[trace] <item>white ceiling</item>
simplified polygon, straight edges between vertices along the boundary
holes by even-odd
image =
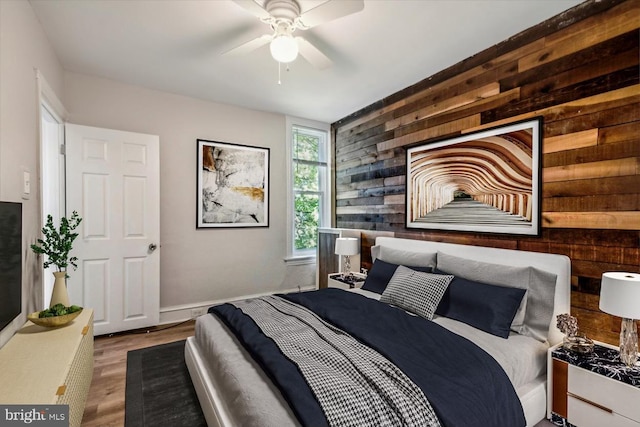
[[[102,77],[126,83],[217,102],[290,115],[331,123],[463,60],[581,2],[577,0],[366,0],[363,11],[317,26],[301,34],[324,52],[334,62],[330,69],[317,70],[300,57],[292,63],[288,72],[283,69],[282,84],[278,85],[278,64],[271,58],[268,45],[245,56],[220,56],[223,52],[270,31],[268,26],[230,0],[29,0],[33,7],[65,70]],[[320,0],[300,0],[302,11],[324,2]]]

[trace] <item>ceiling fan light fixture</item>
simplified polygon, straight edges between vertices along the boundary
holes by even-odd
[[[270,50],[273,58],[280,63],[288,63],[294,61],[298,55],[298,45],[296,40],[289,34],[279,34],[270,42]]]

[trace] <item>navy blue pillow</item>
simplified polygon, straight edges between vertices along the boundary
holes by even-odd
[[[397,264],[390,263],[383,261],[380,259],[376,259],[365,280],[362,289],[380,294],[382,294],[386,288],[390,280],[394,274],[398,266]],[[417,271],[432,273],[432,267],[420,267],[404,266]]]
[[[488,333],[504,338],[508,338],[511,324],[520,305],[526,290],[517,288],[506,287],[477,282],[458,277],[455,277],[450,283],[435,312],[438,315],[460,321]],[[442,271],[436,270],[437,274],[449,274]]]

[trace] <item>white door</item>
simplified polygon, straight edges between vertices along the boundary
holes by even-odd
[[[159,136],[66,124],[66,152],[67,216],[76,210],[83,219],[71,255],[79,258],[77,271],[69,270],[68,288],[71,302],[81,301],[82,306],[94,308],[94,334],[98,335],[156,325],[159,321]]]

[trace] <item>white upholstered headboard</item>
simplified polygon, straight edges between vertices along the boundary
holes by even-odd
[[[554,313],[550,323],[549,334],[549,341],[552,345],[562,341],[563,334],[556,328],[556,315],[570,312],[570,289],[571,271],[570,260],[567,256],[561,255],[513,250],[446,243],[388,237],[377,237],[375,244],[405,251],[433,253],[438,251],[459,257],[489,263],[522,267],[531,266],[557,275],[554,303]]]

